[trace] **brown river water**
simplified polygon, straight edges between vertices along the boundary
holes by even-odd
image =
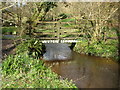
[[[47,61],[45,61],[45,63],[47,66],[51,66],[52,71],[53,71],[59,75],[63,77],[61,78],[68,78],[69,80],[71,79],[73,80],[73,84],[74,82],[78,88],[118,88],[119,86],[119,82],[118,84],[119,78],[119,71],[118,67],[119,67],[118,63],[117,63],[110,59],[98,57],[92,56],[82,55],[75,52],[72,52],[72,59],[70,60],[57,60],[51,61],[53,60]]]

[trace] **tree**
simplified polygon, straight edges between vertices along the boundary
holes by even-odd
[[[46,13],[51,9],[57,5],[53,2],[31,2],[33,3],[29,2],[25,4],[27,5],[23,6],[22,7],[22,3],[19,2],[19,7],[17,3],[13,3],[12,5],[14,4],[15,6],[10,8],[9,6],[10,3],[6,2],[8,3],[2,3],[7,7],[9,7],[9,8],[2,9],[3,13],[4,14],[2,19],[5,20],[7,19],[7,21],[14,21],[14,22],[20,29],[20,37],[23,33],[24,31],[25,33],[27,28],[29,35],[31,35],[33,29],[37,24],[40,20],[44,20],[45,18]],[[6,14],[12,18],[13,19],[3,17],[6,15]]]

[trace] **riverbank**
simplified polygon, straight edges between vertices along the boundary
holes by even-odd
[[[118,66],[119,67],[118,63],[115,62],[111,59],[104,58],[95,56],[90,56],[82,54],[76,53],[77,52],[72,52],[72,60],[66,60],[62,61],[58,60],[52,61],[46,61],[45,64],[51,67],[52,71],[53,71],[64,78],[72,79],[75,84],[78,88],[118,88],[119,86],[118,87],[119,81],[119,70]]]
[[[45,66],[42,60],[38,59],[36,59],[28,55],[28,52],[26,52],[26,49],[28,49],[28,47],[25,47],[27,45],[24,45],[24,47],[16,53],[17,48],[16,50],[14,47],[15,51],[10,47],[13,47],[14,46],[13,41],[10,40],[10,41],[3,40],[3,51],[4,49],[7,51],[2,54],[8,54],[2,62],[2,87],[0,88],[78,88],[72,82],[72,81],[65,79],[61,79],[61,77],[55,73],[51,71],[51,69],[50,68]],[[16,54],[14,55],[13,56],[13,51]],[[10,53],[8,50],[6,49],[10,49]],[[19,47],[18,45],[17,47]]]
[[[118,59],[118,41],[115,39],[107,39],[106,41],[102,41],[100,42],[92,40],[93,41],[89,41],[85,39],[82,39],[78,42],[77,42],[73,50],[76,52],[83,54],[89,55],[92,56],[98,56],[107,58],[111,58],[117,61]]]
[[[76,88],[76,87],[73,83],[72,85],[72,81],[68,81],[67,79],[62,80],[59,76],[50,70],[50,68],[46,67],[42,61],[40,60],[35,59],[31,58],[26,54],[20,53],[22,54],[12,55],[7,57],[4,61],[2,65],[2,88]]]

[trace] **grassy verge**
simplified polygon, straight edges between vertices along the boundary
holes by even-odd
[[[71,82],[73,81],[69,81],[66,79],[60,79],[58,75],[53,72],[52,72],[50,68],[45,66],[43,62],[43,61],[40,60],[36,58],[36,59],[30,56],[29,57],[28,51],[30,50],[26,51],[28,46],[31,47],[31,46],[30,42],[31,43],[35,43],[34,44],[33,44],[32,49],[34,45],[34,47],[35,49],[36,43],[39,41],[35,41],[35,42],[32,40],[33,41],[28,41],[27,43],[25,40],[24,44],[25,44],[24,46],[22,42],[22,45],[18,47],[20,49],[21,46],[24,47],[24,51],[21,47],[22,50],[21,51],[19,50],[16,55],[11,55],[9,56],[3,61],[2,66],[2,87],[0,88],[78,88]],[[29,42],[29,43],[30,45],[26,44],[28,43]],[[26,49],[25,47],[26,45]]]
[[[78,41],[74,48],[74,52],[75,51],[79,53],[91,55],[97,56],[111,58],[115,58],[113,59],[118,60],[118,43],[117,39],[107,39],[106,41],[102,41],[98,43],[97,41],[91,41],[89,44],[87,40],[82,38],[79,42]]]
[[[58,75],[51,71],[50,68],[46,67],[41,60],[39,60],[31,58],[26,54],[21,53],[21,54],[13,56],[13,55],[8,57],[3,63],[2,68],[2,78],[3,82],[2,84],[2,88],[76,88],[76,86],[70,81],[69,83],[67,79],[65,80],[60,80],[58,77]]]
[[[88,46],[88,42],[86,41],[81,41],[77,43],[74,49],[74,51],[76,51],[80,53],[87,54],[96,55],[94,56],[108,57],[116,58],[117,60],[117,45],[114,44],[117,43],[116,41],[112,40],[109,41],[110,44],[109,45],[107,41],[107,45],[106,43],[102,43],[98,44],[97,43],[93,43]]]

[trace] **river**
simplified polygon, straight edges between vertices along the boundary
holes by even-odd
[[[119,76],[119,67],[118,63],[115,62],[111,59],[103,58],[94,56],[90,56],[81,54],[79,54],[70,50],[67,44],[62,44],[63,43],[59,44],[45,44],[46,46],[46,53],[44,55],[44,59],[48,59],[46,60],[44,60],[46,65],[49,66],[51,66],[52,71],[53,71],[62,77],[61,79],[68,78],[69,80],[72,79],[73,81],[73,83],[75,83],[77,87],[82,88],[117,88],[119,83],[118,84]],[[7,47],[12,45],[12,42],[9,40],[3,40],[3,49],[6,49]],[[8,51],[9,50],[5,51],[8,52]],[[119,86],[120,88],[120,85]]]
[[[111,59],[103,58],[94,56],[90,56],[79,54],[75,52],[72,51],[71,54],[71,59],[62,60],[58,59],[52,60],[45,60],[45,63],[46,65],[51,67],[52,71],[53,71],[59,75],[63,78],[68,78],[69,80],[72,79],[73,81],[73,83],[75,83],[77,87],[82,88],[118,88],[119,71],[118,69],[119,65]],[[48,44],[50,45],[45,45],[48,46],[47,49],[50,48],[49,50],[52,51],[53,48],[54,54],[58,54],[59,50],[55,48],[56,44]],[[68,55],[65,51],[65,49],[64,47],[63,55]],[[55,50],[57,50],[57,53],[55,53]],[[62,48],[60,51],[61,54],[62,50]],[[57,43],[57,47],[59,46]],[[61,47],[63,48],[62,45]]]

